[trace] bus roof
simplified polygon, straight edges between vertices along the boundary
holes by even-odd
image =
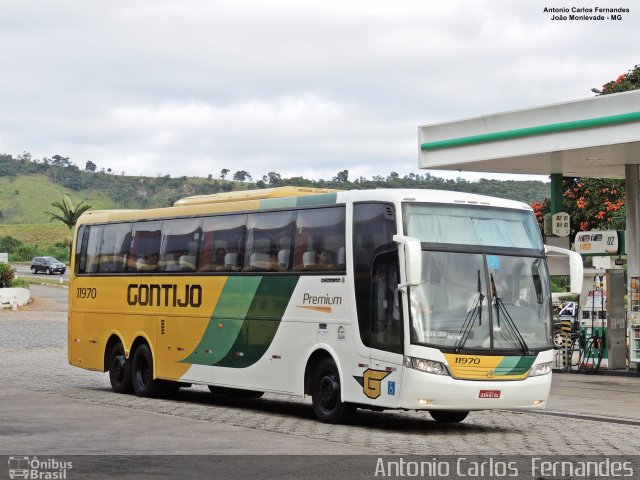
[[[207,195],[199,195],[187,197],[179,200],[174,203],[174,207],[188,206],[234,202],[250,200],[260,200],[272,198],[277,198],[335,193],[340,190],[332,189],[303,187],[286,186],[282,187],[270,188],[265,189],[227,192]]]
[[[419,189],[404,189],[344,190],[286,186],[259,190],[238,191],[188,197],[177,201],[174,206],[150,209],[112,210],[90,210],[83,213],[77,224],[106,222],[147,220],[196,215],[290,207],[300,205],[309,206],[368,201],[389,202],[420,202],[450,204],[465,204],[506,208],[531,210],[530,206],[522,202],[474,194],[451,191]]]

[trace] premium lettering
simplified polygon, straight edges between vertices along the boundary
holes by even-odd
[[[183,287],[179,287],[175,284],[130,284],[127,289],[127,303],[130,305],[176,307],[190,307],[197,308],[201,306],[202,302],[202,287],[199,285],[191,285],[187,284]]]
[[[303,297],[303,304],[308,305],[342,305],[342,298],[338,296],[332,296],[326,295],[316,296],[305,293]]]

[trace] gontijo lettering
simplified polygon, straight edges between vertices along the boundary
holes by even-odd
[[[200,307],[202,303],[202,287],[199,285],[191,285],[187,284],[182,288],[178,289],[177,284],[129,284],[127,288],[127,301],[129,305],[177,307]]]

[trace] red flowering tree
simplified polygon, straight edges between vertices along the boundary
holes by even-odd
[[[564,196],[563,204],[571,219],[571,238],[573,239],[577,231],[594,230],[624,230],[626,218],[624,180],[588,178],[564,178],[563,183]]]
[[[538,202],[534,202],[531,206],[533,210],[537,220],[540,230],[544,232],[544,216],[550,212],[550,199],[546,197],[542,203]]]
[[[640,65],[636,65],[633,69],[629,70],[628,73],[620,75],[617,79],[607,83],[602,86],[602,95],[616,93],[638,89],[640,88]]]

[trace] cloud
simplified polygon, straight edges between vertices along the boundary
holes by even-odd
[[[285,176],[331,177],[340,170],[350,169],[351,177],[417,171],[417,126],[590,96],[589,88],[598,87],[638,63],[632,52],[640,17],[632,12],[620,22],[552,22],[540,3],[499,0],[403,1],[304,2],[280,0],[257,2],[203,1],[151,0],[43,3],[7,0],[0,23],[0,60],[6,68],[0,80],[0,151],[16,154],[28,150],[36,157],[63,154],[82,166],[89,159],[99,165],[132,174],[216,175],[221,168],[249,171],[255,178],[274,170]]]

